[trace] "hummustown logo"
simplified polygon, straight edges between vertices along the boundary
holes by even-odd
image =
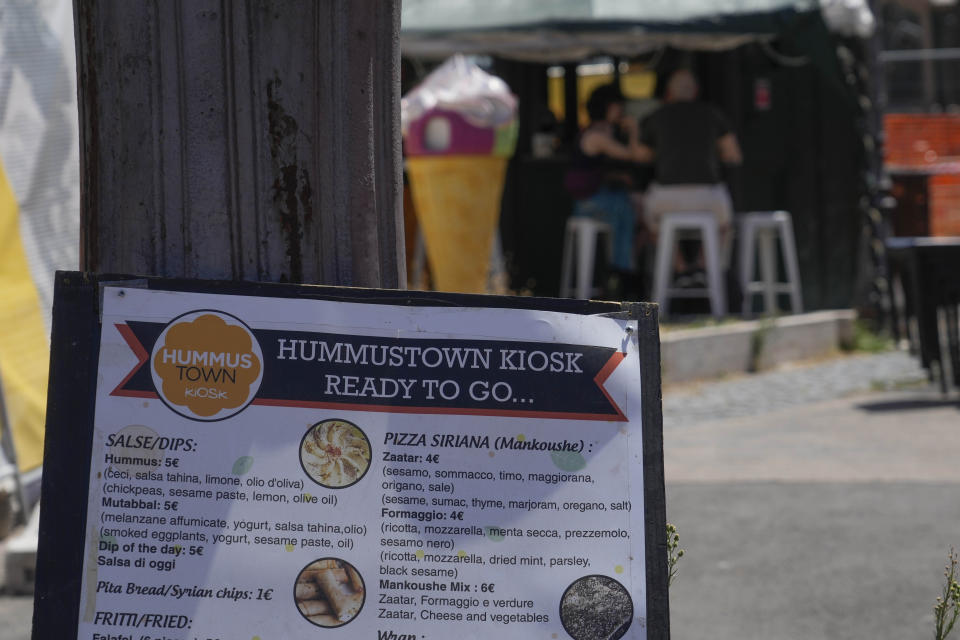
[[[263,373],[263,355],[259,344],[252,332],[241,320],[225,313],[201,309],[182,315],[170,322],[158,338],[151,355],[151,372],[155,387],[160,397],[169,408],[187,418],[203,421],[214,421],[228,418],[242,411],[254,398],[259,389]]]

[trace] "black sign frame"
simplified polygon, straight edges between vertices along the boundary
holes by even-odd
[[[647,584],[647,637],[651,640],[670,639],[661,395],[660,349],[657,304],[461,294],[268,283],[252,283],[159,278],[57,271],[55,283],[39,540],[32,639],[37,640],[62,640],[77,637],[82,577],[101,324],[102,287],[112,285],[181,292],[320,300],[414,306],[508,308],[588,315],[603,314],[637,321],[642,393],[642,426]]]

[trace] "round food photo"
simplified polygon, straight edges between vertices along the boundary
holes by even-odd
[[[303,617],[312,624],[322,627],[339,627],[351,621],[362,609],[365,599],[365,588],[363,580],[357,570],[349,563],[341,559],[333,558],[323,558],[310,563],[299,572],[294,585],[294,599],[298,610]]]
[[[573,640],[617,640],[625,635],[631,624],[634,611],[632,599],[626,588],[616,580],[608,576],[600,575],[589,575],[578,579],[568,586],[560,601],[560,618],[564,629]]]
[[[371,458],[371,446],[366,434],[357,426],[347,421],[338,419],[328,419],[314,425],[305,433],[300,446],[300,463],[306,474],[316,483],[327,488],[336,489],[348,487],[359,481],[369,469]]]

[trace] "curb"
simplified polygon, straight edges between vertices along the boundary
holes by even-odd
[[[685,330],[679,329],[661,333],[662,383],[667,384],[719,377],[731,374],[754,372],[775,367],[786,363],[830,355],[852,341],[856,312],[852,310],[830,310],[739,322],[729,325]]]

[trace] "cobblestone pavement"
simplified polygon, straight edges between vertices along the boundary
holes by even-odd
[[[751,416],[847,396],[860,391],[879,390],[924,382],[927,374],[919,367],[918,359],[902,351],[846,356],[815,364],[801,365],[732,379],[672,387],[665,390],[663,400],[664,425],[666,429],[680,428],[711,420]]]

